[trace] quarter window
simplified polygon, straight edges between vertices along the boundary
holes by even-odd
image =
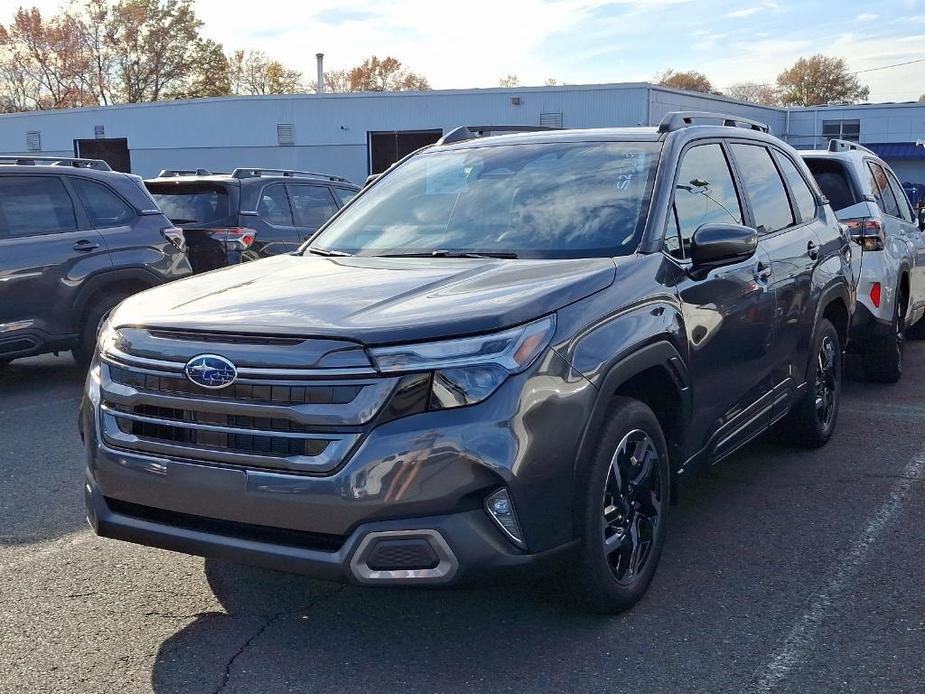
[[[292,217],[285,185],[277,184],[266,187],[262,192],[257,211],[259,216],[270,224],[280,226],[292,226]]]
[[[359,192],[351,189],[340,188],[335,187],[336,194],[340,201],[340,205],[344,206]]]
[[[906,222],[913,222],[915,217],[905,191],[890,169],[884,169],[888,177],[890,185],[896,199],[899,209],[900,215]]]
[[[71,181],[94,227],[99,228],[115,227],[129,223],[135,216],[134,210],[120,198],[104,186],[93,181],[72,177]]]
[[[327,187],[305,185],[289,185],[289,190],[295,226],[314,229],[319,227],[325,222],[336,212],[337,208],[335,201],[330,191]]]
[[[60,179],[54,176],[10,176],[0,178],[0,235],[24,236],[48,233],[73,231],[77,229],[76,219],[72,200]]]
[[[733,144],[732,148],[742,177],[744,187],[752,208],[756,227],[759,233],[769,233],[794,225],[794,219],[784,184],[767,148],[755,145]]]
[[[816,200],[806,181],[790,158],[775,150],[774,156],[789,185],[802,221],[808,221],[816,217]]]
[[[895,217],[900,217],[900,213],[898,205],[890,187],[888,178],[881,166],[869,160],[867,163],[870,174],[870,183],[873,193],[877,198],[883,212],[888,215]]]
[[[668,224],[666,250],[677,257],[686,257],[692,237],[697,228],[708,223],[742,224],[741,208],[729,166],[720,144],[709,144],[694,147],[687,151],[680,165],[677,182],[675,186],[673,213]],[[679,237],[671,238],[676,233]]]

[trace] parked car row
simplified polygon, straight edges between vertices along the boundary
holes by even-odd
[[[664,545],[671,502],[685,480],[772,428],[796,445],[815,448],[828,442],[837,424],[844,350],[857,341],[869,374],[884,381],[899,378],[903,331],[916,331],[925,306],[922,245],[906,199],[886,164],[864,150],[837,143],[829,151],[800,154],[770,134],[766,125],[733,116],[685,112],[668,114],[658,127],[521,133],[482,138],[462,127],[403,160],[368,185],[295,251],[175,282],[128,299],[110,314],[100,331],[79,420],[88,460],[86,491],[88,518],[99,535],[366,585],[451,584],[502,573],[556,570],[572,598],[589,610],[614,614],[641,599],[655,572]],[[247,227],[264,212],[296,221],[299,184],[338,189],[341,181],[230,177],[241,190],[219,193],[209,175],[148,183],[175,222],[205,229]],[[189,202],[166,197],[189,186]]]
[[[195,272],[203,272],[254,259],[293,252],[317,231],[319,227],[358,192],[359,188],[345,178],[316,172],[261,168],[239,168],[227,174],[214,174],[204,169],[190,171],[165,170],[155,179],[147,180],[145,184],[160,207],[173,223],[184,230],[191,264]]]
[[[203,170],[162,172],[162,176],[144,183],[139,176],[115,172],[102,160],[25,156],[0,158],[0,368],[16,358],[70,349],[79,364],[90,364],[100,319],[127,296],[166,282],[251,259],[294,251],[360,189],[345,179],[323,174],[272,169],[239,169],[222,176]]]

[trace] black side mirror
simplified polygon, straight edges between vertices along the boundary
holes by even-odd
[[[754,254],[757,248],[758,238],[757,231],[752,228],[738,225],[709,223],[701,226],[694,232],[690,245],[690,257],[692,261],[692,270],[700,272],[746,260]]]
[[[925,207],[919,209],[918,214],[918,226],[921,231],[925,231]]]

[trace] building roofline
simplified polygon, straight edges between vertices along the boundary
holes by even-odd
[[[433,96],[461,96],[481,94],[509,94],[513,96],[525,93],[614,90],[617,89],[642,89],[653,86],[646,82],[624,82],[545,86],[505,87],[450,89],[415,91],[328,92],[320,94],[309,92],[290,94],[256,95],[239,95],[188,99],[164,100],[152,102],[119,104],[76,108],[53,109],[41,111],[28,111],[0,114],[0,119],[63,113],[111,112],[120,110],[157,108],[185,104],[282,101],[303,100],[329,100],[379,98],[417,98]]]

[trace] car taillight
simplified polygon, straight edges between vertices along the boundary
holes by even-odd
[[[870,298],[875,307],[878,308],[880,307],[881,297],[881,283],[875,282],[872,286],[870,292]]]
[[[232,245],[237,245],[239,250],[243,251],[249,248],[255,240],[256,234],[256,230],[244,227],[233,227],[231,228],[210,229],[206,230],[210,237],[218,241],[225,242]]]
[[[858,218],[852,219],[842,220],[847,228],[852,239],[857,243],[866,251],[882,250],[884,246],[884,233],[882,225],[879,220],[871,218]]]
[[[184,233],[182,229],[177,227],[168,227],[161,230],[162,235],[175,247],[182,252],[186,245]]]

